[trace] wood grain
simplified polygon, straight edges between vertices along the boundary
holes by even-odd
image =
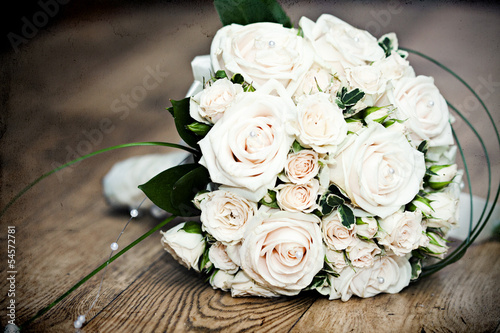
[[[91,146],[95,150],[127,142],[179,140],[170,116],[165,110],[170,98],[181,99],[192,81],[190,62],[194,56],[208,53],[211,39],[220,25],[217,15],[209,1],[194,4],[152,2],[148,5],[111,1],[104,3],[69,3],[54,21],[18,50],[0,54],[0,100],[2,104],[0,126],[0,208],[37,176],[70,159],[73,151]],[[354,298],[347,302],[330,301],[312,292],[291,298],[231,298],[229,294],[213,289],[198,275],[177,264],[160,246],[160,235],[156,233],[110,265],[105,278],[101,297],[87,317],[88,322],[81,332],[364,332],[498,332],[500,323],[500,299],[497,285],[500,280],[500,242],[490,241],[473,246],[462,260],[431,277],[412,285],[397,295],[383,295],[363,300]],[[1,250],[5,248],[7,225],[16,226],[16,306],[17,323],[22,323],[54,300],[104,261],[109,254],[109,244],[115,240],[128,218],[127,213],[110,210],[102,196],[101,180],[114,163],[130,156],[168,150],[164,148],[125,148],[87,160],[43,181],[21,198],[0,221]],[[477,37],[474,31],[490,31],[493,36],[498,35],[498,10],[485,6],[427,5],[405,5],[401,13],[393,16],[384,33],[395,30],[403,44],[430,54],[437,54],[443,62],[457,69],[476,86],[491,74],[495,83],[500,75],[497,58],[499,45]],[[26,332],[72,332],[76,316],[86,312],[96,295],[101,275],[97,275],[36,321]],[[334,9],[329,2],[294,1],[285,3],[285,8],[295,22],[302,14],[314,19],[322,12],[333,13],[361,27],[374,19],[373,13],[389,10],[384,3],[362,4],[336,3]],[[112,104],[143,84],[149,69],[167,73],[155,89],[148,90],[146,96],[125,111],[117,111]],[[469,138],[470,133],[458,122],[457,127],[465,138],[464,152],[473,155],[471,176],[478,192],[485,192],[484,161],[477,143]],[[157,224],[157,220],[146,214],[130,224],[120,240],[121,249]],[[5,326],[8,285],[5,276],[6,251],[0,250],[0,323]],[[416,61],[417,70],[437,76],[449,97],[462,102],[463,91],[454,88],[451,80]],[[104,119],[111,120],[112,130],[89,139],[89,133],[96,133]],[[499,156],[490,156],[494,172],[493,183],[498,183]],[[484,118],[471,113],[474,123],[488,136]],[[499,104],[499,94],[491,93],[485,101],[491,109]],[[442,51],[441,44],[446,39],[447,52]],[[485,144],[489,147],[496,142],[488,139]],[[460,38],[456,37],[453,31],[461,31]],[[498,112],[492,115],[498,124]]]

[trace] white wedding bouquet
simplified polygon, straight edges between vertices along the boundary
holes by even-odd
[[[443,257],[448,249],[446,234],[457,222],[461,175],[455,163],[456,146],[452,134],[448,106],[431,77],[416,75],[407,59],[408,53],[398,49],[397,36],[393,32],[377,39],[366,31],[358,29],[331,15],[324,14],[315,22],[305,17],[300,19],[298,28],[285,27],[278,23],[229,24],[220,29],[213,39],[209,56],[199,57],[194,65],[196,81],[187,99],[172,102],[171,111],[181,138],[195,150],[194,163],[180,165],[165,171],[140,187],[158,206],[177,216],[201,216],[191,221],[182,223],[163,233],[161,243],[182,265],[207,275],[210,284],[235,296],[266,296],[295,295],[304,290],[315,290],[331,299],[349,300],[351,296],[370,297],[380,293],[397,293],[418,277],[426,263]]]

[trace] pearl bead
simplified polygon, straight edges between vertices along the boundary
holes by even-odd
[[[78,316],[77,320],[83,323],[84,323],[86,318],[85,319],[85,315],[82,315]]]
[[[132,209],[130,212],[130,216],[134,218],[138,216],[139,213],[137,209]]]
[[[390,174],[394,174],[395,172],[396,171],[392,168],[389,168],[389,172]]]
[[[359,42],[359,38],[358,37],[354,37],[354,40],[356,43]]]
[[[257,134],[253,131],[252,131],[249,133],[250,137],[255,137]]]
[[[378,277],[377,280],[379,284],[383,284],[385,281],[386,280],[382,277]]]
[[[298,259],[302,259],[303,257],[303,252],[301,251],[296,251],[295,253],[295,257]]]
[[[428,106],[431,107],[433,107],[435,103],[434,104],[434,100],[433,102],[432,100],[428,102]]]
[[[77,320],[74,322],[74,326],[77,330],[78,329],[82,327],[83,323]]]
[[[110,246],[110,248],[114,251],[116,251],[118,248],[119,247],[117,243],[115,242],[113,242]]]
[[[463,181],[459,183],[461,184],[459,185],[460,189],[464,189],[465,188],[465,184]]]
[[[275,47],[276,43],[275,42],[271,40],[272,41],[269,41],[268,45],[270,45],[268,46],[272,48]]]

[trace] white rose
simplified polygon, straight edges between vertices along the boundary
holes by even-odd
[[[277,176],[284,168],[289,150],[295,139],[285,131],[285,125],[288,116],[295,116],[292,100],[257,92],[251,93],[243,93],[241,98],[228,109],[223,116],[199,143],[203,155],[200,161],[208,170],[213,182],[222,184],[241,189],[240,194],[245,195],[247,199],[257,202],[266,194],[268,189],[274,188]],[[272,87],[280,88],[274,83]]]
[[[365,65],[361,66],[358,66],[351,68],[346,69],[346,75],[347,79],[352,87],[360,89],[367,94],[380,94],[384,92],[386,88],[386,82],[387,80],[382,77],[382,73],[378,67],[374,66]]]
[[[286,211],[293,212],[300,212],[309,213],[318,207],[316,203],[319,191],[319,182],[317,179],[313,179],[305,184],[282,184],[276,187],[277,194],[276,197],[277,202],[280,208]]]
[[[391,250],[398,256],[402,256],[421,246],[427,245],[427,239],[423,233],[425,228],[422,225],[422,214],[419,209],[413,212],[407,211],[399,211],[383,219],[379,219],[379,225],[382,230],[378,233],[377,237],[379,241],[378,243]]]
[[[429,166],[437,164],[438,165],[442,165],[451,164],[455,163],[456,159],[457,148],[456,144],[451,146],[445,146],[429,147],[426,153],[426,159],[428,162]]]
[[[357,133],[353,138],[335,158],[337,162],[330,167],[330,179],[346,193],[353,203],[374,216],[386,217],[395,212],[402,206],[411,201],[419,191],[425,171],[425,164],[424,155],[410,145],[403,134],[396,131],[392,131],[377,123],[370,123],[367,127]]]
[[[349,133],[356,133],[363,128],[363,122],[359,119],[348,118],[347,120],[346,118],[347,128]]]
[[[240,270],[234,277],[231,282],[231,293],[232,297],[250,296],[269,297],[276,297],[281,296],[271,288],[263,286],[257,283],[248,276],[245,272]]]
[[[456,163],[451,165],[434,165],[429,168],[431,172],[436,173],[428,178],[428,183],[431,188],[437,190],[444,188],[446,186],[453,180],[457,173],[457,167]]]
[[[233,244],[238,242],[242,239],[247,223],[255,214],[257,210],[257,204],[229,191],[218,190],[205,193],[195,196],[194,201],[195,205],[201,210],[200,220],[201,220],[203,229],[212,235],[216,239],[227,244]]]
[[[427,139],[430,147],[453,144],[448,106],[445,100],[435,85],[433,77],[419,76],[413,78],[403,78],[395,83],[394,91],[389,93],[389,97],[393,105],[397,108],[396,113],[396,117],[400,119],[406,119],[405,124],[409,131],[413,142],[415,146]]]
[[[332,213],[324,217],[321,222],[321,228],[324,241],[328,248],[332,250],[340,251],[345,249],[356,241],[353,227],[348,228],[343,225],[338,211],[334,210]]]
[[[437,234],[432,232],[428,232],[427,235],[429,241],[427,246],[423,250],[428,253],[430,255],[438,258],[443,259],[449,248],[447,245],[447,243],[446,239]]]
[[[410,78],[415,76],[414,70],[413,70],[408,61],[402,58],[399,53],[393,51],[390,56],[378,61],[373,64],[373,66],[378,68],[381,72],[383,78],[388,81],[396,81],[404,77],[408,77]]]
[[[230,290],[232,286],[232,282],[235,276],[231,274],[222,270],[219,270],[212,274],[212,275],[209,280],[210,285],[215,289],[220,289],[224,291],[228,291]]]
[[[446,192],[438,192],[430,193],[425,197],[430,201],[430,205],[432,209],[432,212],[430,212],[430,216],[426,219],[427,227],[436,228],[441,228],[445,233],[449,231],[452,227],[456,226],[458,222],[458,215],[459,211],[458,207],[459,199],[453,196],[449,193],[445,191]]]
[[[308,71],[303,78],[293,96],[295,100],[296,100],[303,95],[309,95],[314,94],[320,92],[324,92],[335,93],[340,85],[340,81],[334,78],[333,73],[318,65],[314,64]]]
[[[306,40],[297,35],[297,30],[285,28],[281,25],[274,23],[255,23],[243,26],[234,24],[223,27],[216,33],[211,46],[211,60],[214,71],[223,69],[233,74],[239,73],[258,90],[262,86],[271,79],[279,81],[292,96],[303,77],[312,65],[314,56]]]
[[[160,232],[162,235],[161,242],[165,250],[171,254],[177,261],[189,269],[192,268],[199,273],[199,259],[202,255],[205,249],[205,243],[203,235],[199,233],[187,232],[183,229],[186,223],[181,223],[166,231],[168,232]]]
[[[209,259],[217,269],[226,271],[227,273],[232,274],[236,273],[240,267],[234,263],[229,257],[226,251],[226,247],[223,243],[219,242],[215,242],[209,249]]]
[[[328,94],[322,93],[318,93],[313,95],[306,95],[301,98],[297,105],[297,121],[292,124],[298,141],[304,146],[312,148],[319,153],[327,153],[335,150],[337,146],[343,142],[347,135],[347,125],[344,119],[342,111],[338,106],[330,101]]]
[[[329,263],[333,265],[337,270],[337,272],[341,272],[344,268],[348,266],[345,260],[345,256],[343,251],[337,251],[326,248],[326,253],[325,255],[327,263]]]
[[[226,246],[226,252],[228,256],[236,265],[241,266],[240,250],[241,246],[241,242],[238,243],[229,245]]]
[[[216,80],[216,81],[191,98],[190,103],[190,116],[197,121],[209,124],[216,123],[221,118],[225,111],[233,102],[237,95],[243,92],[243,87],[239,84],[234,84],[227,78]]]
[[[366,31],[355,28],[343,21],[331,15],[322,14],[315,23],[307,18],[303,16],[298,23],[303,30],[304,37],[311,41],[317,56],[317,60],[322,66],[334,69],[339,75],[344,76],[344,68],[365,65],[381,59],[385,56],[383,49],[379,46],[376,38]]]
[[[354,267],[369,267],[373,265],[375,260],[375,256],[381,253],[381,249],[373,242],[363,241],[358,239],[345,250],[351,262]]]
[[[308,182],[312,179],[318,174],[319,170],[318,155],[315,151],[311,150],[304,149],[296,153],[289,154],[287,161],[285,165],[285,173],[290,181],[296,184],[304,184]]]
[[[376,234],[378,230],[378,226],[377,221],[375,218],[371,217],[361,217],[356,219],[355,232],[358,236],[363,237],[367,239],[369,239],[373,238]]]
[[[317,273],[323,268],[324,252],[319,224],[319,218],[312,214],[295,213],[273,210],[267,213],[261,212],[251,222],[251,226],[247,231],[240,251],[243,269],[249,277],[280,294],[287,295],[295,295],[310,284]]]
[[[336,299],[341,298],[342,301],[347,301],[354,295],[364,298],[372,297],[381,293],[398,293],[409,284],[411,277],[411,266],[406,257],[393,256],[383,256],[375,260],[374,265],[370,267],[351,269],[348,268],[343,270],[338,278],[332,277],[330,279],[332,287],[330,293],[330,299]]]

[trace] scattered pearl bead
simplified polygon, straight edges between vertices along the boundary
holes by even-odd
[[[378,277],[377,279],[379,284],[383,284],[385,281],[386,280],[382,277]]]
[[[130,212],[130,216],[134,218],[138,216],[139,213],[137,209],[132,209]]]
[[[354,40],[356,43],[359,42],[359,38],[358,37],[354,37]]]
[[[253,131],[251,131],[249,135],[252,137],[255,137],[256,135],[257,134]]]
[[[85,319],[85,315],[82,315],[78,316],[77,320],[83,323],[84,323],[86,318]]]
[[[459,189],[464,189],[465,187],[465,183],[462,181],[461,180],[459,187],[461,188]]]
[[[428,102],[428,106],[431,107],[433,107],[435,103],[434,104],[434,100],[433,102],[432,100]]]
[[[78,329],[82,327],[83,323],[77,320],[74,322],[74,326],[77,330]]]
[[[113,242],[110,246],[110,248],[114,251],[116,251],[118,248],[119,247],[117,243],[115,242]]]
[[[394,174],[395,172],[396,171],[392,168],[389,168],[389,172],[390,174]]]
[[[276,43],[275,42],[271,40],[272,41],[269,41],[268,45],[270,45],[268,46],[272,48],[275,47]]]

